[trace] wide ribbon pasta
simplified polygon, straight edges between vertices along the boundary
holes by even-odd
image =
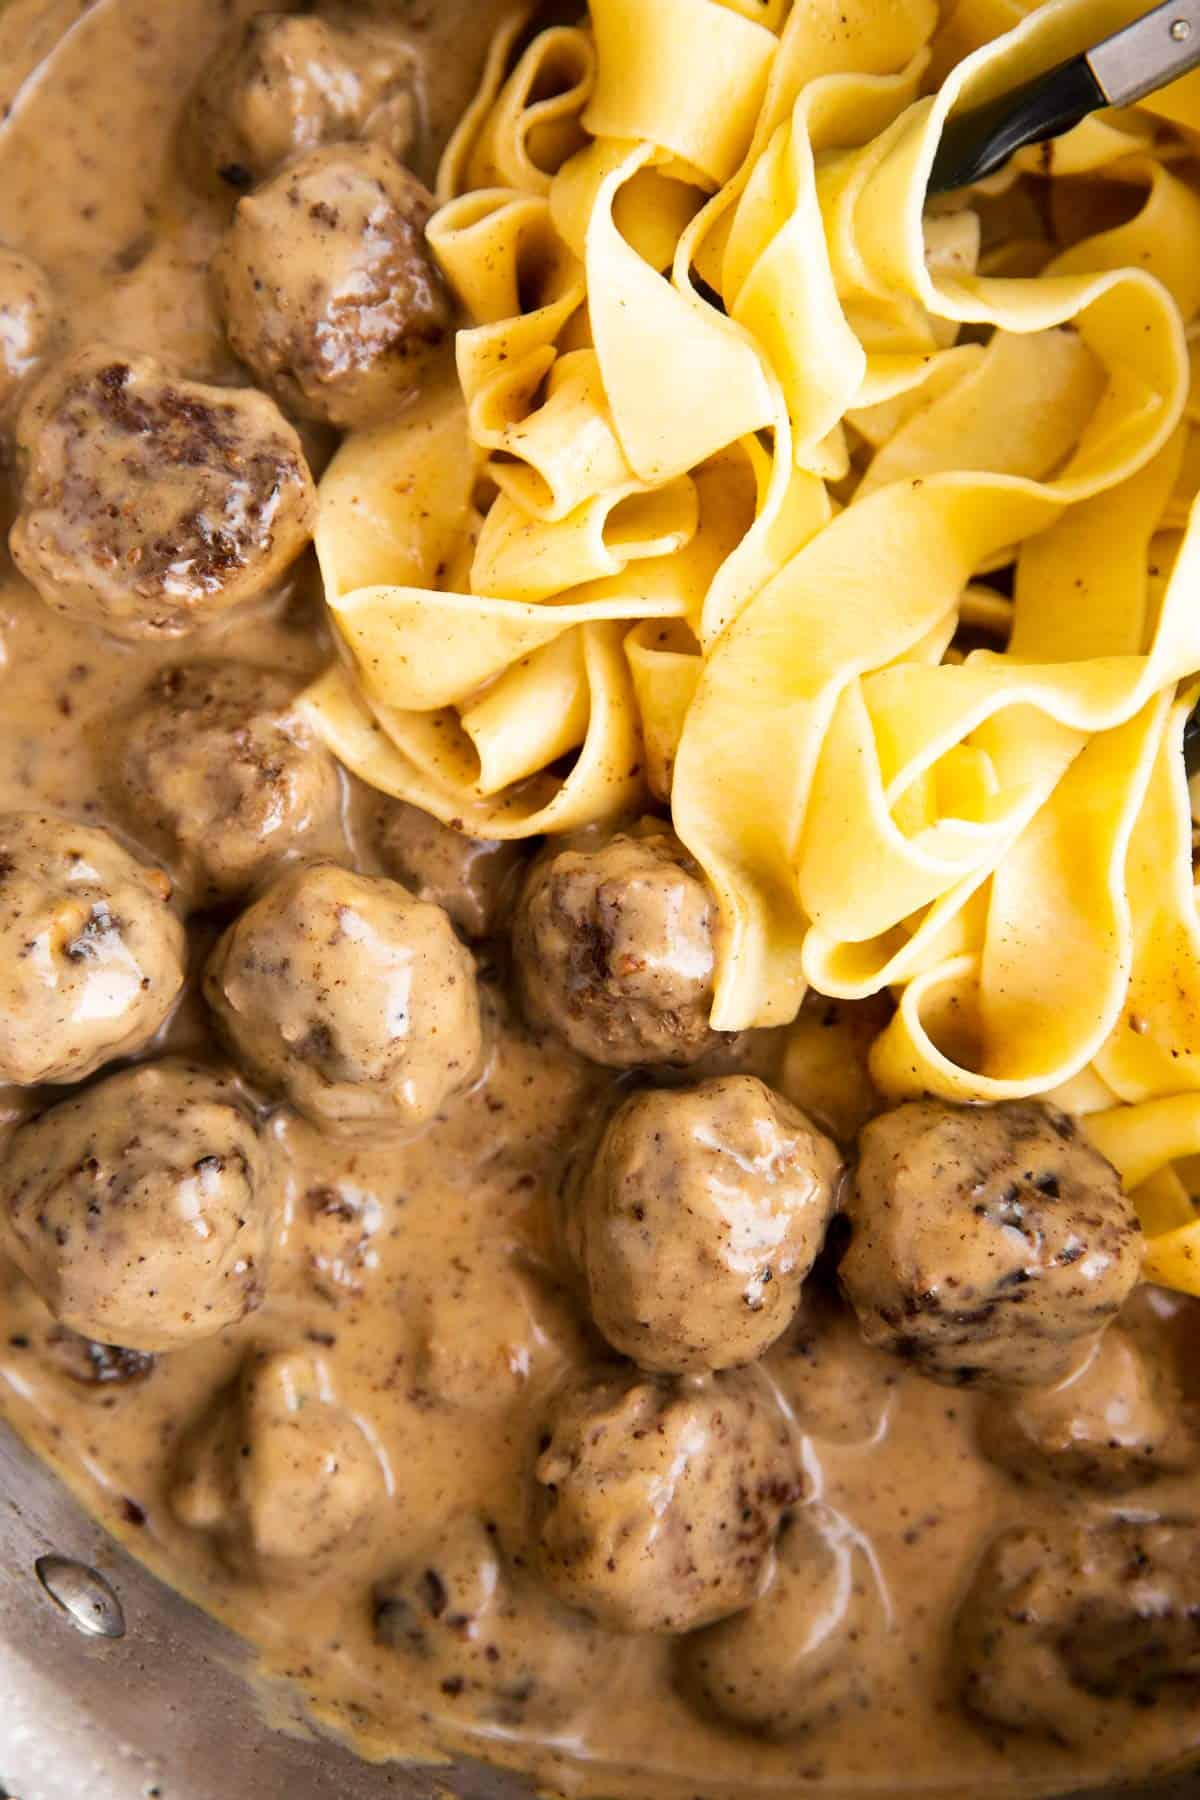
[[[791,1021],[807,987],[850,999],[890,990],[897,1010],[873,1047],[873,1074],[885,1092],[977,1100],[1046,1093],[1116,1118],[1200,1090],[1200,950],[1182,733],[1200,663],[1200,534],[1192,521],[1200,470],[1200,203],[1188,162],[1200,124],[1200,83],[1189,78],[1138,108],[1099,115],[970,192],[927,203],[925,185],[946,117],[1050,66],[1136,15],[1137,0],[963,0],[939,13],[932,0],[592,0],[586,25],[546,29],[521,48],[522,14],[496,42],[481,90],[444,156],[430,241],[468,322],[456,341],[456,380],[380,431],[350,437],[322,481],[317,550],[342,658],[307,695],[308,711],[343,762],[370,783],[486,836],[558,832],[662,801],[715,889],[722,919],[714,1024],[729,1029]],[[1171,1152],[1150,1177],[1166,1192]]]

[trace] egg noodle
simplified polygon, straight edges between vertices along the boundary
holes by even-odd
[[[592,0],[588,24],[526,36],[519,14],[494,45],[482,90],[444,156],[430,241],[468,320],[457,342],[458,384],[385,428],[349,437],[323,479],[317,540],[326,596],[346,657],[309,691],[307,706],[335,753],[366,782],[484,837],[562,832],[661,800],[717,893],[723,922],[713,1024],[728,1029],[790,1022],[807,989],[851,999],[892,990],[898,1009],[874,1045],[871,1070],[884,1093],[979,1101],[1048,1094],[1079,1112],[1134,1191],[1149,1235],[1148,1276],[1200,1293],[1200,1226],[1191,1197],[1200,1154],[1200,956],[1183,733],[1200,671],[1200,364],[1188,340],[1200,303],[1200,74],[1132,110],[1105,112],[972,191],[927,204],[927,177],[945,119],[1083,48],[1145,9],[1119,0],[1056,0],[1030,13],[1004,0],[804,0]]]

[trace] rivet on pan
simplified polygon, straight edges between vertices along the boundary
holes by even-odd
[[[122,1608],[110,1585],[99,1573],[86,1564],[56,1555],[47,1555],[36,1560],[35,1570],[42,1587],[79,1630],[90,1635],[114,1639],[123,1637],[126,1626]]]
[[[1182,42],[1190,36],[1191,28],[1190,22],[1184,18],[1177,18],[1171,24],[1169,30],[1170,37],[1177,42]]]

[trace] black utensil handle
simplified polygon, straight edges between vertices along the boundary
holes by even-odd
[[[1189,778],[1200,773],[1200,706],[1190,713],[1184,727],[1182,742],[1183,754],[1186,772]]]
[[[926,192],[936,194],[971,184],[998,169],[1017,149],[1061,135],[1108,101],[1084,55],[1079,55],[983,105],[950,117],[943,131]]]

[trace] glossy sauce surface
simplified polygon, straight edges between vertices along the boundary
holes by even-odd
[[[545,1394],[566,1372],[595,1362],[598,1343],[559,1249],[555,1219],[564,1165],[619,1082],[521,1024],[501,953],[481,955],[488,1060],[481,1081],[408,1143],[343,1142],[279,1106],[267,1127],[280,1215],[264,1306],[217,1338],[161,1357],[141,1380],[81,1383],[69,1369],[45,1308],[15,1271],[0,1262],[0,1408],[134,1553],[253,1642],[268,1672],[290,1677],[320,1719],[375,1757],[467,1750],[517,1765],[557,1789],[606,1794],[861,1793],[1036,1794],[1143,1771],[1184,1751],[1178,1715],[1137,1714],[1119,1747],[1091,1757],[1035,1739],[988,1737],[957,1705],[950,1622],[984,1546],[1001,1526],[1055,1518],[1057,1493],[1018,1482],[979,1451],[980,1398],[932,1384],[864,1345],[847,1316],[827,1307],[806,1315],[762,1365],[784,1401],[813,1500],[845,1522],[874,1624],[862,1647],[863,1700],[851,1717],[784,1744],[748,1736],[697,1710],[680,1692],[669,1638],[613,1639],[590,1686],[554,1724],[471,1725],[455,1692],[376,1641],[369,1594],[461,1512],[484,1515],[507,1544],[523,1541]],[[219,37],[257,9],[253,0],[99,0],[79,13],[51,59],[14,94],[0,134],[0,239],[38,260],[56,286],[70,339],[164,356],[189,377],[227,382],[237,374],[213,305],[209,269],[229,205],[194,193],[175,172],[180,97]],[[331,1554],[251,1567],[181,1520],[170,1498],[185,1447],[251,1351],[296,1356],[359,1426],[372,1453],[360,1525]],[[130,833],[114,807],[108,762],[109,722],[180,649],[120,645],[54,614],[0,561],[0,809],[43,807]],[[303,563],[277,597],[192,641],[186,654],[232,656],[306,677],[329,656],[313,571]],[[437,138],[465,97],[487,31],[486,6],[443,3],[406,9],[425,59],[428,133]],[[1196,1329],[1187,1306],[1145,1289],[1128,1308],[1127,1326],[1165,1360],[1194,1361]],[[817,1066],[842,1041],[848,1092],[855,1080],[854,1032],[839,1015],[815,1055],[793,1054],[784,1083],[791,1098],[822,1116]],[[366,797],[345,783],[341,820],[319,847],[340,861],[375,874]],[[17,0],[0,20],[0,69],[28,60],[45,9]],[[210,1029],[194,984],[162,1034],[162,1048],[206,1053]],[[1155,1511],[1189,1510],[1196,1477],[1185,1473],[1155,1488]],[[0,1090],[4,1118],[22,1117],[30,1097]],[[1118,1502],[1094,1495],[1078,1505],[1100,1518]],[[780,1045],[756,1046],[757,1063],[773,1071]],[[197,959],[216,932],[192,928]]]

